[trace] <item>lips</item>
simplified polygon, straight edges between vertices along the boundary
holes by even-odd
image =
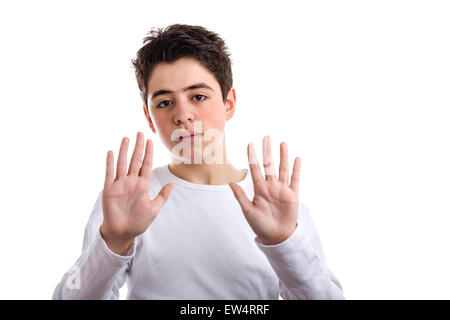
[[[182,141],[186,141],[186,140],[190,141],[194,140],[195,135],[196,136],[200,136],[203,134],[199,133],[195,133],[197,134],[191,133],[190,135],[180,136],[179,139],[180,143]]]

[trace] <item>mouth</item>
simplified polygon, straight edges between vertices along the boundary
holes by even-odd
[[[200,133],[193,133],[189,135],[181,136],[179,138],[179,142],[186,141],[193,141],[194,139],[194,137],[198,136],[202,136],[202,134]]]

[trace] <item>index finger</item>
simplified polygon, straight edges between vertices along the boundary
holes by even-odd
[[[152,139],[148,139],[146,145],[145,155],[143,161],[142,166],[138,175],[144,177],[150,180],[151,175],[152,171],[153,153],[153,144],[151,140]]]
[[[108,151],[107,153],[106,170],[104,185],[104,189],[105,188],[110,185],[114,182],[114,156],[112,151]]]
[[[253,184],[255,185],[263,180],[260,168],[257,159],[256,153],[254,147],[252,143],[250,143],[247,148],[248,158],[251,176],[252,176]]]

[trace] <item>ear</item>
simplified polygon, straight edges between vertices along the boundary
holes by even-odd
[[[151,118],[150,115],[149,115],[145,104],[144,103],[143,107],[146,118],[151,129],[155,134],[156,132],[156,131]]]
[[[231,88],[228,93],[227,96],[227,98],[225,102],[226,112],[226,119],[227,121],[231,119],[233,116],[235,111],[236,99],[236,93],[234,88]]]

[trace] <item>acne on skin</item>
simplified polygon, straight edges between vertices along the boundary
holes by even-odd
[[[209,128],[214,128],[224,132],[225,122],[233,117],[235,101],[230,93],[231,99],[227,99],[224,105],[219,84],[212,74],[196,60],[189,58],[183,58],[170,64],[164,63],[158,64],[153,71],[148,85],[149,99],[148,97],[149,111],[151,116],[150,121],[153,133],[157,131],[168,148],[170,150],[173,143],[170,138],[173,130],[183,128],[188,130],[192,130],[194,120],[201,120],[205,130]],[[188,87],[201,82],[210,88],[202,88],[187,90],[182,90]],[[152,100],[153,93],[164,89],[171,93],[162,94]],[[196,101],[192,98],[198,94],[206,96],[204,100],[200,101]],[[166,99],[171,104],[162,108],[156,106]]]
[[[202,139],[201,148],[192,148],[191,163],[194,163],[195,153],[204,159],[198,166],[179,167],[179,170],[183,169],[187,176],[192,175],[202,176],[198,180],[225,180],[225,177],[231,177],[233,181],[237,181],[245,175],[239,170],[233,167],[227,160],[224,130],[226,121],[233,117],[235,110],[236,96],[234,88],[230,89],[224,102],[219,82],[210,71],[193,58],[182,58],[170,63],[160,63],[155,66],[149,79],[147,88],[148,96],[148,110],[146,116],[152,131],[158,134],[161,140],[169,151],[182,149],[176,145],[181,141],[172,138],[173,132],[178,129],[194,132],[194,121],[201,121],[203,137],[206,132],[216,130],[222,133],[223,137],[221,148],[223,161],[211,163],[204,158],[203,153],[214,148],[214,139]],[[176,164],[177,156],[172,155],[172,161],[171,170]],[[224,181],[220,184],[227,184],[231,181]]]

